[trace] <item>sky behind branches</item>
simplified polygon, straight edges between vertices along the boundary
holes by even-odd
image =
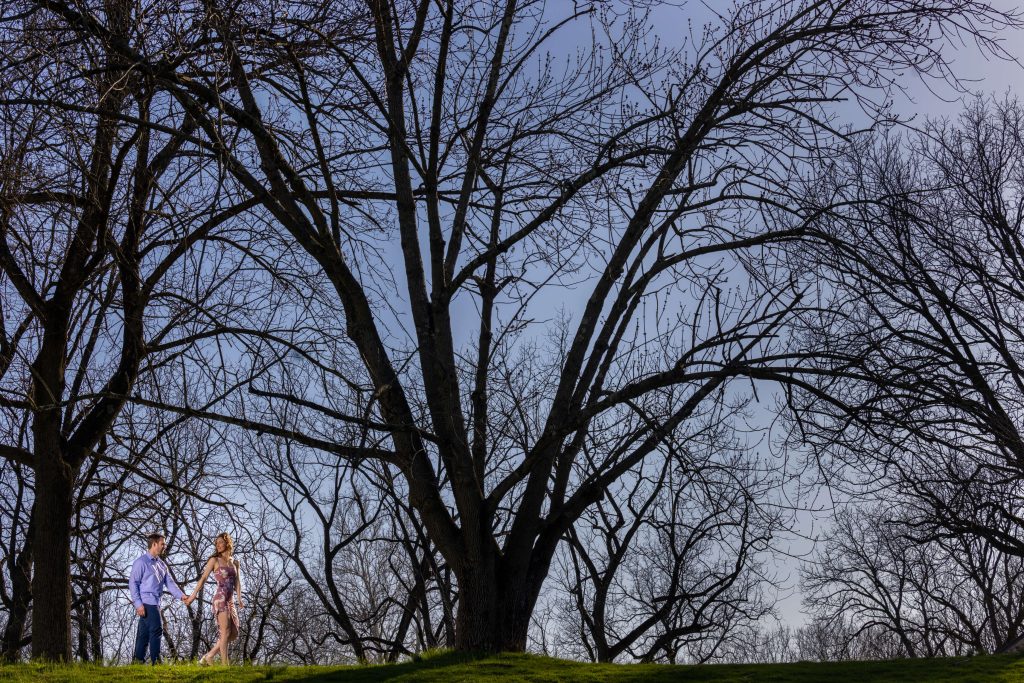
[[[955,119],[963,109],[964,102],[974,97],[1002,99],[1021,98],[1024,93],[1024,30],[1010,30],[1001,37],[1001,46],[1018,62],[993,59],[972,43],[953,43],[943,50],[963,92],[940,80],[934,79],[923,80],[914,74],[903,77],[902,91],[894,93],[893,112],[904,118],[910,127],[917,127],[929,118]],[[799,558],[813,552],[814,544],[810,539],[825,531],[832,515],[824,510],[820,513],[806,512],[799,515],[801,527],[799,531],[808,537],[791,539],[787,543],[791,557],[777,557],[777,569],[783,582],[778,608],[779,619],[786,625],[799,626],[808,620],[801,610],[801,595],[798,584]],[[992,0],[991,5],[1000,10],[1024,12],[1024,6],[1013,0]],[[762,404],[770,408],[762,396]]]

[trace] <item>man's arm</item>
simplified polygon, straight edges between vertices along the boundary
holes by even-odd
[[[137,610],[143,607],[140,591],[140,585],[144,575],[144,564],[139,558],[133,563],[128,582],[130,595],[133,604]]]

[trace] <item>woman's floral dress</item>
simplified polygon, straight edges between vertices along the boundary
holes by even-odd
[[[234,600],[238,576],[234,565],[216,567],[213,573],[217,585],[217,589],[212,602],[212,609],[215,621],[221,612],[227,612],[229,616],[229,624],[228,639],[233,640],[239,636],[239,619]]]

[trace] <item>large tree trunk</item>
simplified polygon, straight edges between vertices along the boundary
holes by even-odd
[[[456,571],[459,587],[459,596],[456,620],[455,649],[461,651],[490,652],[525,652],[530,621],[540,589],[525,572],[510,573],[503,571],[501,564],[492,560],[485,560],[481,562],[463,563]]]
[[[35,493],[32,515],[33,530],[32,539],[35,558],[32,586],[33,601],[32,612],[33,631],[32,658],[50,661],[70,661],[72,657],[70,559],[73,494],[77,471],[65,458],[61,426],[62,420],[60,400],[64,392],[65,353],[69,312],[67,306],[51,305],[41,347],[32,367],[32,383],[30,394],[35,406],[32,425],[35,481]]]
[[[58,441],[59,432],[43,436],[37,422],[37,439],[36,498],[33,506],[35,565],[32,582],[33,607],[32,616],[33,625],[32,658],[50,661],[70,661],[72,654],[70,619],[71,603],[70,568],[71,521],[73,514],[73,491],[76,473],[64,460],[58,448],[46,449],[38,448],[40,442]]]
[[[30,519],[24,545],[15,562],[10,576],[12,597],[12,603],[5,628],[0,641],[0,661],[13,662],[18,660],[21,648],[26,645],[24,635],[28,612],[32,600],[31,577],[33,561],[33,523]]]
[[[486,567],[472,567],[464,565],[455,569],[459,587],[459,596],[457,605],[455,649],[463,651],[496,652],[504,650],[501,635],[498,631],[498,587],[494,571],[486,571]]]

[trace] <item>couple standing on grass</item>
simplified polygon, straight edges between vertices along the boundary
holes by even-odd
[[[159,604],[164,588],[187,606],[197,597],[212,572],[217,585],[212,604],[212,612],[219,629],[219,638],[210,651],[199,660],[199,665],[209,665],[219,652],[222,664],[229,664],[228,646],[239,635],[239,617],[234,604],[237,597],[239,609],[243,608],[241,576],[238,562],[233,556],[233,543],[228,533],[221,533],[214,540],[214,553],[208,558],[202,576],[191,595],[185,596],[172,577],[162,557],[166,544],[163,534],[154,533],[148,536],[148,550],[133,563],[129,579],[129,592],[139,618],[133,661],[137,663],[145,663],[148,648],[150,661],[154,664],[159,660],[160,644],[163,630]]]

